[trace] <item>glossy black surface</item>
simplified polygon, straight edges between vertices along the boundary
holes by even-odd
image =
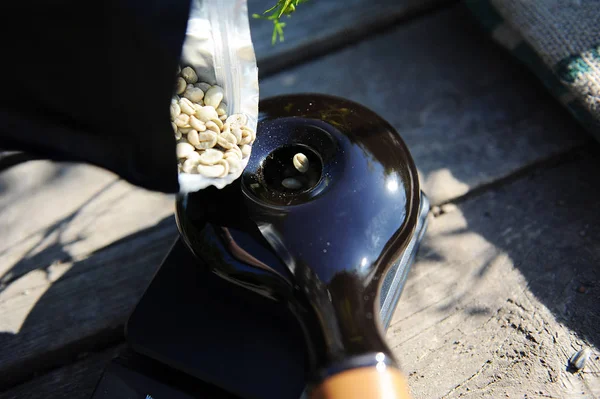
[[[126,334],[128,343],[134,351],[193,377],[193,379],[217,386],[243,399],[299,399],[305,387],[306,371],[309,366],[302,332],[295,317],[289,311],[285,303],[271,300],[228,282],[213,273],[187,249],[179,239],[162,264],[158,272],[128,320]],[[160,370],[154,378],[166,375],[166,371]],[[207,398],[219,397],[207,394],[194,397]],[[182,387],[178,381],[174,386]]]
[[[383,339],[379,322],[380,288],[384,275],[406,246],[415,229],[418,216],[420,195],[416,169],[406,147],[395,130],[386,122],[371,111],[353,102],[322,95],[294,95],[261,101],[258,132],[250,161],[241,179],[222,190],[208,189],[178,200],[177,211],[178,224],[187,245],[222,277],[270,298],[287,302],[305,330],[313,371],[321,376],[328,370],[343,368],[357,359],[373,358],[380,352],[387,359],[393,358]],[[298,149],[314,161],[306,177],[291,167],[291,156]],[[303,187],[295,190],[286,189],[280,181],[290,176],[303,182]]]
[[[304,335],[296,317],[290,312],[285,302],[271,300],[228,282],[210,271],[208,267],[190,252],[180,238],[162,263],[158,272],[128,320],[126,332],[127,341],[136,353],[144,354],[145,360],[127,365],[160,381],[177,370],[194,377],[194,381],[209,383],[247,399],[299,399],[306,384],[305,371],[310,371],[309,347],[304,344]],[[423,197],[416,231],[399,260],[388,272],[381,287],[380,315],[386,328],[426,228],[428,205],[427,199]],[[342,369],[359,364],[373,362],[373,354],[353,358],[341,365]],[[146,373],[148,357],[169,367],[163,368],[151,366],[157,372]],[[321,371],[326,374],[338,371],[331,366]],[[206,393],[197,397],[219,397]],[[181,387],[182,382],[178,380],[173,386]],[[317,373],[313,380],[321,378]]]

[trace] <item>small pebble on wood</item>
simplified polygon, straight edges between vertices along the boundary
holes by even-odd
[[[577,352],[569,359],[569,363],[568,365],[571,370],[576,372],[581,370],[585,367],[586,363],[589,358],[591,354],[591,349],[586,347],[582,349]]]

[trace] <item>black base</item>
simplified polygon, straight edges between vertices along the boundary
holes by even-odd
[[[105,370],[93,394],[92,399],[160,399],[164,398],[173,399],[240,399],[227,392],[160,363],[150,358],[138,354],[128,349],[112,362]]]
[[[299,325],[286,307],[221,279],[198,262],[182,242],[178,239],[131,316],[127,326],[127,339],[133,352],[116,360],[108,367],[99,383],[92,399],[105,399],[220,398],[299,399],[305,390],[305,358],[303,337]],[[420,219],[414,236],[405,253],[387,275],[382,288],[381,318],[387,327],[426,227],[426,216],[429,209],[427,199],[423,196]]]
[[[222,387],[245,398],[299,398],[304,388],[304,342],[299,326],[285,306],[236,286],[220,278],[198,263],[182,242],[178,240],[130,318],[127,327],[127,339],[133,350],[148,356],[200,379]]]

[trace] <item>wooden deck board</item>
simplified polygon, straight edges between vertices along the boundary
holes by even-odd
[[[420,20],[416,23],[400,26],[395,30],[303,66],[276,75],[261,84],[261,97],[285,93],[316,92],[341,96],[362,103],[381,115],[395,127],[406,141],[419,169],[425,190],[434,204],[450,200],[480,186],[512,173],[535,161],[552,156],[582,142],[582,130],[525,69],[486,37],[463,6],[457,6]]]
[[[171,214],[174,210],[173,197],[136,188],[106,171],[87,165],[55,164],[45,161],[34,161],[14,167],[0,175],[0,270],[0,288],[37,268],[49,266],[53,263],[67,262],[86,257],[90,253],[119,239],[153,225]],[[5,296],[0,296],[1,303]]]
[[[600,398],[600,331],[598,324],[600,289],[600,215],[592,211],[600,193],[595,176],[600,170],[600,147],[579,154],[558,167],[543,170],[455,206],[445,206],[445,213],[430,220],[430,227],[387,335],[388,340],[407,374],[415,399],[460,398]],[[0,399],[17,398],[59,398],[66,391],[72,399],[86,399],[92,391],[99,373],[109,360],[104,354],[57,370],[0,395]],[[583,346],[592,346],[593,354],[583,372],[574,375],[565,370],[569,357]]]
[[[251,29],[260,75],[265,76],[295,63],[301,62],[357,40],[363,37],[391,26],[398,22],[443,5],[454,3],[456,0],[385,0],[369,1],[361,0],[327,1],[312,0],[298,7],[292,18],[283,21],[287,24],[284,30],[285,41],[273,46],[271,40],[273,26],[270,21],[251,19]],[[249,0],[249,14],[260,14],[275,4],[276,0]]]
[[[595,210],[600,192],[596,176],[600,171],[600,147],[595,145],[593,149],[568,160],[562,165],[537,172],[508,185],[488,191],[457,206],[446,206],[446,213],[431,219],[430,227],[388,332],[388,339],[406,371],[417,398],[494,398],[507,397],[600,398],[600,327],[600,215]],[[591,346],[594,351],[588,370],[575,376],[565,370],[569,357],[583,346]]]
[[[34,162],[0,175],[0,329],[0,385],[13,383],[31,372],[43,369],[96,345],[110,344],[119,334],[125,320],[177,233],[172,219],[173,197],[137,189],[96,168]],[[318,91],[350,97],[374,109],[397,127],[409,145],[423,177],[425,188],[436,203],[446,202],[557,153],[563,152],[584,142],[579,128],[522,67],[485,39],[461,7],[442,12],[261,82],[261,97],[285,92]],[[478,266],[474,253],[492,257],[503,249],[478,237],[475,245],[470,241],[454,241],[435,219],[424,254],[410,280],[389,336],[405,364],[417,364],[406,346],[418,341],[422,349],[430,338],[442,345],[442,337],[428,335],[447,325],[449,337],[456,332],[451,320],[480,327],[478,313],[468,319],[460,309],[479,299],[480,291],[468,293],[469,274],[464,281],[452,272]],[[410,380],[422,397],[437,397],[425,387],[435,379],[438,371],[412,375]],[[488,289],[486,300],[490,309],[505,309],[505,292]],[[454,297],[453,285],[463,288],[459,311],[439,307]],[[460,225],[468,237],[475,237],[450,213],[437,219]],[[500,319],[488,322],[486,333],[504,330]],[[473,336],[473,345],[485,354],[487,340]],[[531,295],[521,280],[509,273],[524,295]],[[257,45],[258,59],[269,59],[268,50]],[[574,326],[567,323],[561,333],[570,338]],[[450,392],[454,380],[445,380],[443,388]],[[445,272],[453,286],[437,278]],[[448,258],[436,259],[442,249],[448,252]],[[494,203],[494,208],[503,216],[502,203]],[[450,257],[454,244],[463,249]],[[430,262],[439,262],[435,269],[424,267]],[[456,375],[463,377],[471,370],[466,368]],[[419,324],[417,315],[429,315]],[[469,387],[464,384],[449,396]],[[419,312],[404,316],[406,309]],[[443,247],[435,253],[434,243]],[[438,321],[428,313],[434,310]]]
[[[81,352],[103,347],[122,340],[124,323],[151,280],[154,273],[176,238],[176,228],[173,217],[168,217],[161,221],[83,259],[55,264],[44,269],[33,270],[9,285],[0,295],[0,376],[0,389],[26,379],[33,373],[61,363],[69,362]]]

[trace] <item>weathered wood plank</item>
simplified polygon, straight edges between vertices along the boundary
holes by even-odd
[[[55,398],[88,399],[92,393],[106,366],[124,347],[118,346],[85,358],[66,367],[60,368],[34,379],[25,384],[16,387],[0,394],[0,399],[50,399]]]
[[[382,0],[374,1],[358,0],[330,1],[312,0],[301,5],[288,21],[284,31],[285,41],[274,46],[270,43],[273,27],[270,21],[251,19],[251,30],[260,73],[265,76],[283,68],[309,59],[346,44],[351,43],[365,36],[389,27],[402,20],[408,19],[433,8],[455,2],[455,0]],[[249,0],[249,14],[260,14],[275,4],[276,0]]]
[[[122,337],[123,323],[145,287],[176,234],[172,217],[173,197],[136,188],[106,171],[88,165],[54,164],[43,160],[16,166],[0,175],[0,301],[0,387],[77,355],[76,349],[86,350]],[[97,253],[93,252],[115,242],[115,247]],[[147,237],[131,236],[140,232],[147,232]],[[118,240],[125,238],[127,243],[119,247]]]
[[[0,290],[9,282],[39,267],[48,267],[54,262],[67,262],[76,260],[121,238],[155,224],[173,212],[173,197],[136,188],[106,171],[87,165],[54,164],[46,161],[36,161],[14,167],[0,175]],[[0,303],[5,297],[6,293],[1,292]]]
[[[431,220],[430,228],[388,333],[388,338],[409,377],[415,399],[464,397],[473,398],[523,397],[539,398],[600,397],[599,329],[597,320],[600,309],[600,271],[598,267],[600,256],[600,216],[594,210],[600,190],[595,177],[600,169],[600,148],[594,148],[556,168],[545,170],[467,201],[458,206],[444,206],[444,214]],[[98,361],[93,358],[46,375],[0,395],[0,399],[49,397],[85,398],[91,391],[109,357],[104,356]],[[565,370],[568,358],[583,345],[591,346],[595,352],[581,374],[570,374]]]
[[[342,96],[359,102],[373,109],[395,126],[406,141],[421,173],[425,189],[434,204],[462,195],[474,188],[509,174],[531,163],[581,143],[582,130],[536,81],[536,79],[485,36],[465,8],[460,6],[420,20],[416,23],[400,26],[394,31],[367,41],[319,60],[274,76],[261,83],[261,97],[285,93],[316,92]]]
[[[26,378],[32,373],[56,364],[69,361],[81,351],[85,351],[122,340],[124,322],[147,286],[163,258],[176,238],[176,227],[172,215],[151,227],[142,230],[80,260],[63,262],[38,268],[13,281],[0,295],[0,389]]]
[[[600,167],[600,147],[592,149],[558,167],[544,170],[455,206],[445,206],[446,213],[431,220],[429,229],[388,332],[388,339],[407,373],[416,398],[487,398],[514,397],[551,398],[600,397],[600,267],[600,214],[596,211],[600,189],[597,178]],[[582,374],[574,375],[565,370],[569,357],[583,346],[591,346],[595,352]]]

